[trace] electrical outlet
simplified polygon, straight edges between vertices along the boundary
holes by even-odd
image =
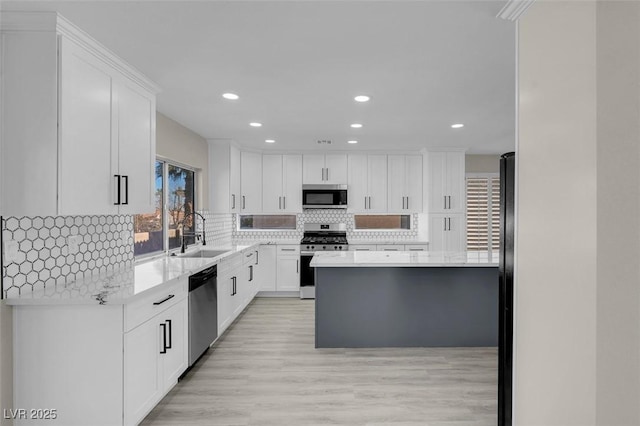
[[[68,253],[70,254],[74,254],[78,252],[79,250],[79,245],[82,241],[82,237],[78,235],[72,235],[67,238],[68,249]]]
[[[6,264],[14,262],[17,260],[18,251],[19,249],[19,245],[17,241],[13,240],[7,240],[4,244],[4,260]]]

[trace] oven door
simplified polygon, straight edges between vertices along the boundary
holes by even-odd
[[[311,299],[315,298],[315,277],[314,268],[309,265],[313,257],[314,252],[306,252],[302,251],[300,258],[300,299]]]

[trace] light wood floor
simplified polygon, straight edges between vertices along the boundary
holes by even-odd
[[[144,420],[143,425],[268,425],[441,426],[497,425],[497,348],[314,349],[314,302],[309,300],[257,298],[195,366]]]

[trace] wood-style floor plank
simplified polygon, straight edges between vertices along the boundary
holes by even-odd
[[[143,421],[146,426],[186,425],[254,426],[317,425],[389,426],[494,426],[497,422],[497,348],[395,348],[373,349],[314,349],[314,304],[312,300],[257,298],[189,372]]]

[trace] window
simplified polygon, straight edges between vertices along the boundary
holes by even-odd
[[[355,229],[358,230],[410,230],[410,215],[354,215]]]
[[[195,222],[191,213],[195,211],[195,172],[185,167],[158,160],[156,164],[156,180],[155,209],[154,213],[134,215],[134,256],[140,256],[160,252],[180,247],[183,233],[187,234],[193,232]],[[187,243],[193,243],[195,237],[190,235],[184,238]]]
[[[296,215],[241,215],[239,222],[239,230],[296,230]]]
[[[467,251],[485,251],[491,253],[499,250],[500,191],[500,183],[499,176],[495,174],[487,174],[483,175],[468,175],[466,179],[467,199]]]

